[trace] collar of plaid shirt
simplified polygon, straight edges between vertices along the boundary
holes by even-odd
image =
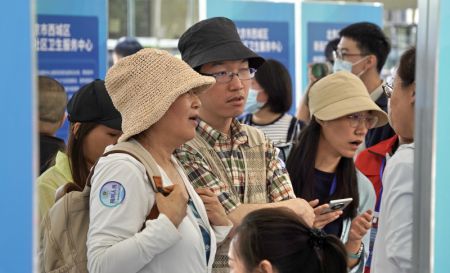
[[[202,120],[201,119],[196,129],[200,136],[204,139],[213,147],[220,143],[228,143],[233,141],[235,145],[239,145],[248,144],[248,137],[245,131],[241,129],[242,127],[240,123],[237,119],[233,118],[231,125],[231,138],[230,136],[219,131],[215,129]]]

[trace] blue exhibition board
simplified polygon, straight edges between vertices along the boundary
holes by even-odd
[[[2,131],[0,138],[2,145],[2,160],[0,166],[0,179],[2,195],[0,199],[0,273],[31,273],[33,266],[33,235],[35,224],[33,220],[33,202],[34,180],[37,170],[35,162],[37,158],[35,126],[33,122],[36,112],[34,105],[34,56],[32,48],[32,10],[29,0],[2,1],[3,14],[0,18],[0,36],[6,39],[0,44],[0,49],[3,53],[0,69],[1,86],[0,91],[0,115],[2,119]]]
[[[439,54],[438,64],[438,72],[436,102],[437,106],[436,113],[436,161],[435,204],[435,221],[434,225],[435,231],[435,261],[435,273],[445,273],[449,272],[450,266],[450,260],[448,257],[448,248],[450,244],[450,237],[449,233],[450,227],[450,220],[449,216],[450,206],[449,200],[450,192],[450,144],[449,140],[450,132],[450,124],[449,120],[450,114],[450,108],[448,107],[450,103],[450,82],[449,78],[450,72],[450,36],[447,26],[450,26],[450,0],[440,1],[439,16],[440,20],[439,25],[439,43],[437,46]]]
[[[206,11],[207,18],[222,16],[227,17],[235,22],[242,41],[250,48],[261,56],[267,59],[269,58],[278,60],[286,66],[290,73],[294,90],[296,85],[295,42],[295,5],[291,2],[251,1],[220,0],[207,0]],[[293,114],[295,110],[294,103],[290,111]],[[294,96],[293,101],[296,101]]]
[[[337,3],[327,2],[301,2],[301,39],[297,40],[302,43],[301,62],[304,67],[302,77],[303,88],[307,87],[307,64],[314,62],[322,62],[325,60],[324,51],[326,44],[331,40],[339,37],[339,31],[346,26],[353,23],[364,21],[371,22],[381,26],[383,21],[383,6],[378,3],[347,3],[341,2]]]
[[[37,21],[35,25],[38,72],[39,75],[45,75],[56,79],[64,85],[69,98],[82,86],[98,78],[103,79],[106,73],[107,39],[107,0],[89,1],[71,1],[37,0]],[[57,136],[66,140],[68,136],[68,123],[67,120],[58,132]]]

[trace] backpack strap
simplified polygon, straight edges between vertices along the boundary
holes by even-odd
[[[146,173],[147,177],[154,192],[160,192],[164,194],[167,193],[162,184],[161,174],[157,164],[152,155],[140,145],[132,142],[122,142],[115,145],[107,152],[102,155],[103,158],[111,154],[119,153],[123,153],[128,155],[132,157],[145,166]],[[97,164],[96,162],[91,171],[86,181],[86,185],[91,185],[91,179]]]
[[[252,125],[252,115],[253,114],[249,113],[245,115],[244,116],[240,121],[240,123],[250,125]]]
[[[286,142],[291,142],[293,138],[293,136],[295,136],[297,132],[297,121],[296,117],[293,116],[291,119],[287,134]]]
[[[120,153],[126,154],[132,157],[145,166],[146,173],[147,177],[151,187],[155,193],[159,192],[166,196],[171,192],[171,188],[163,187],[161,175],[160,171],[157,164],[152,155],[139,144],[132,142],[121,142],[115,145],[107,152],[101,156],[105,157],[111,154]],[[156,219],[159,215],[159,211],[157,207],[156,201],[146,219],[149,220]],[[95,169],[96,164],[92,168],[90,173],[87,179],[86,184],[89,188],[91,185],[91,179]],[[146,227],[144,222],[142,229]]]

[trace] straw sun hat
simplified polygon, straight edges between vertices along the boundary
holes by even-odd
[[[379,127],[385,125],[388,121],[387,114],[378,106],[373,101],[368,93],[364,83],[355,75],[349,72],[344,71],[340,71],[327,76],[316,82],[311,88],[309,92],[309,105],[311,117],[314,116],[321,120],[327,121],[332,120],[354,113],[364,111],[372,111],[372,114],[378,117],[378,121],[375,127]]]
[[[121,59],[111,68],[108,70],[105,81],[107,90],[115,106],[122,116],[122,128],[123,134],[118,141],[122,142],[139,133],[147,129],[161,118],[166,112],[174,101],[181,95],[195,88],[201,88],[206,89],[216,82],[213,77],[203,76],[194,71],[189,65],[165,51],[154,49],[142,49],[137,53]]]

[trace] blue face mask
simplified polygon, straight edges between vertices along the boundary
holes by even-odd
[[[333,72],[335,73],[339,71],[346,71],[351,73],[352,72],[352,68],[353,64],[351,62],[342,60],[340,59],[335,59],[333,66]]]
[[[249,91],[246,103],[244,110],[244,112],[250,113],[254,113],[258,111],[264,104],[265,103],[258,102],[257,99],[258,92],[252,89],[249,89]]]
[[[367,56],[365,56],[365,57],[361,59],[354,63],[340,59],[339,58],[335,59],[333,66],[333,72],[335,73],[339,71],[346,71],[352,73],[352,68],[353,66],[358,64],[367,58]],[[365,70],[364,70],[357,74],[355,74],[359,77],[367,71]]]

